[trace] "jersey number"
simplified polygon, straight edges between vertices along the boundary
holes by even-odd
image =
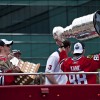
[[[70,83],[73,84],[87,84],[88,83],[86,78],[86,74],[69,74],[68,77]]]

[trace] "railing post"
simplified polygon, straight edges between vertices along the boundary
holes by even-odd
[[[42,71],[39,75],[40,79],[40,85],[43,84],[43,80],[44,82],[43,78],[43,74]]]
[[[4,75],[1,75],[0,78],[0,84],[3,85],[4,85]],[[1,69],[0,72],[1,73],[2,73]]]
[[[98,82],[100,85],[100,71],[98,74]]]

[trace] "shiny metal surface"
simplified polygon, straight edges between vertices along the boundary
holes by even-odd
[[[98,37],[100,36],[100,11],[96,11],[95,13],[91,14],[81,17],[77,18],[73,20],[72,24],[66,27],[65,30],[64,35],[65,33],[66,38],[76,38],[78,40],[85,40],[93,38]]]

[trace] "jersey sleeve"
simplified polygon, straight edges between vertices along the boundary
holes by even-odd
[[[66,72],[66,68],[69,64],[71,62],[71,58],[69,57],[64,59],[60,62],[60,67],[63,72]]]
[[[99,69],[100,65],[99,67],[99,62],[98,61],[93,59],[92,57],[92,59],[88,58],[87,61],[87,62],[89,62],[84,64],[88,65],[86,69],[87,70],[91,71],[92,72],[98,71],[96,70]]]
[[[62,50],[59,54],[60,57],[59,62],[60,62],[64,59],[68,57],[65,50]]]
[[[55,56],[50,56],[47,61],[45,72],[54,72],[55,68],[58,66],[59,62],[59,58],[58,58]]]
[[[64,60],[60,63],[60,67],[63,72],[65,72]]]
[[[92,65],[96,66],[93,68],[96,69],[100,69],[100,54],[96,54],[94,55],[90,55],[86,57],[93,60],[92,62]]]

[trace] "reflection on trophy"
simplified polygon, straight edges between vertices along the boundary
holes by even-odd
[[[93,38],[98,37],[100,36],[100,11],[96,11],[95,13],[91,14],[81,17],[77,18],[73,20],[72,24],[66,27],[65,30],[64,35],[65,33],[66,38],[75,38],[79,40],[85,40]]]

